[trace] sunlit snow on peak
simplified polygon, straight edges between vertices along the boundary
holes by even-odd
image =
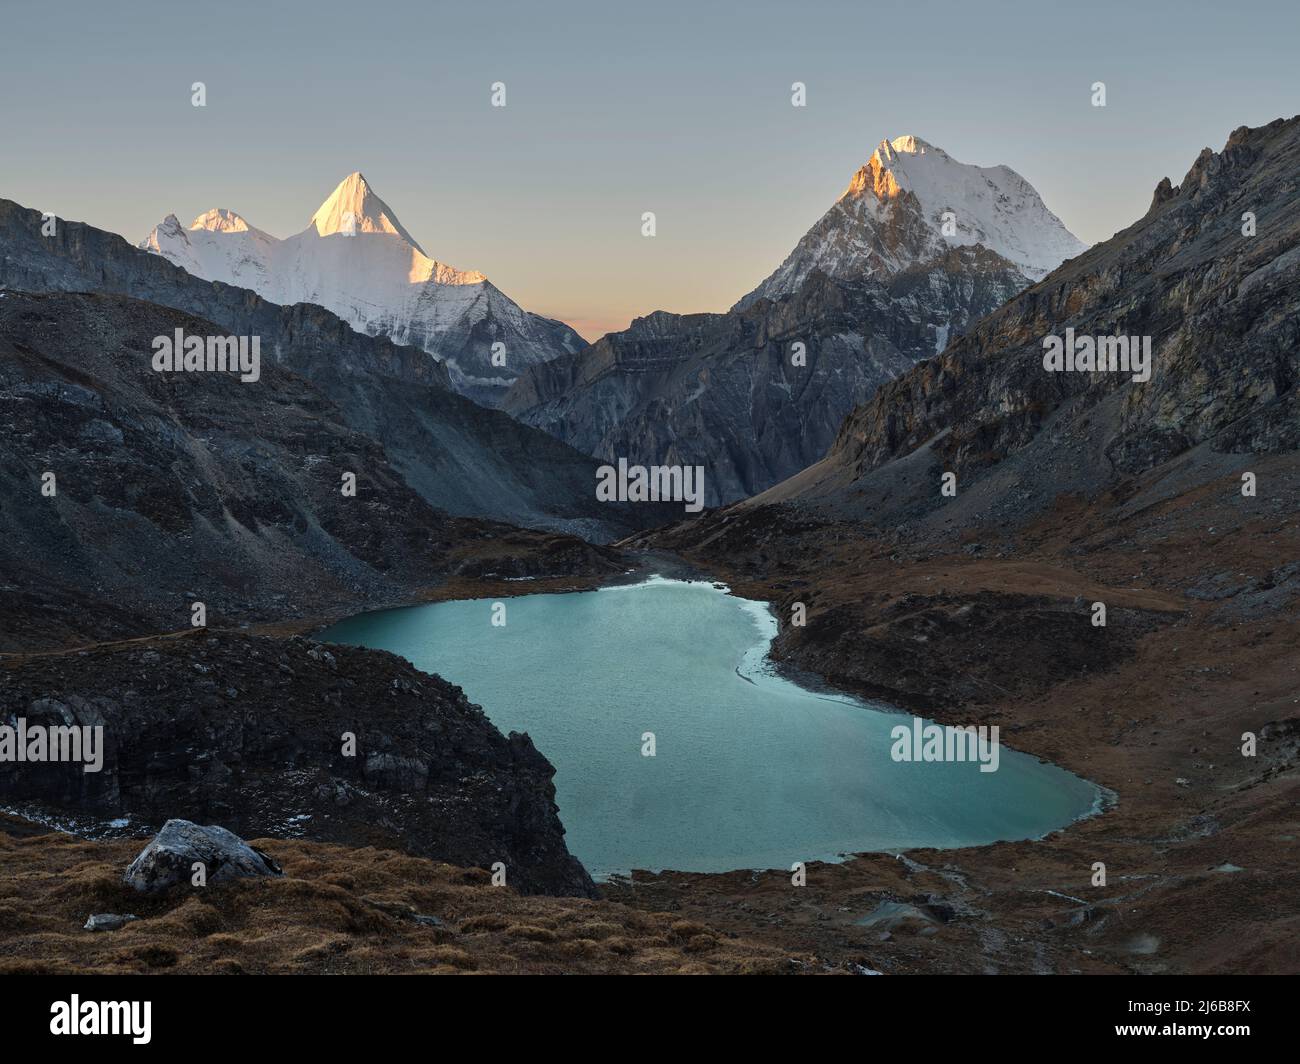
[[[384,233],[399,237],[423,255],[424,251],[397,219],[395,214],[382,199],[375,195],[365,178],[358,170],[343,179],[312,216],[311,224],[321,237],[339,234],[351,236],[361,233]]]
[[[190,230],[203,230],[211,232],[242,232],[247,231],[251,228],[243,218],[233,211],[217,208],[208,211],[198,216],[190,226]]]

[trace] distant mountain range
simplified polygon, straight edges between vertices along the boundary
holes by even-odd
[[[586,342],[564,323],[526,312],[478,272],[462,271],[430,258],[358,171],[345,178],[313,214],[306,230],[282,240],[254,227],[233,210],[211,209],[200,215],[187,229],[171,214],[138,245],[169,260],[195,276],[253,290],[271,302],[283,305],[313,303],[324,307],[367,335],[385,335],[396,343],[421,348],[445,364],[454,389],[486,405],[495,405],[522,368],[578,350]]]
[[[760,492],[821,458],[846,415],[880,386],[943,348],[975,321],[1086,246],[1070,234],[1026,181],[1006,166],[987,168],[962,164],[919,138],[908,136],[881,143],[842,196],[772,275],[725,314],[675,315],[658,311],[584,349],[524,370],[502,403],[513,415],[600,459],[705,465],[710,505],[724,504]]]

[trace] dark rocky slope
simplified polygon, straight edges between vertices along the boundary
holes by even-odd
[[[322,308],[304,303],[285,307],[266,302],[251,291],[195,278],[161,257],[131,246],[122,238],[81,223],[58,219],[55,236],[42,236],[42,215],[0,198],[0,287],[21,291],[118,293],[179,310],[217,324],[223,334],[261,336],[263,356],[309,380],[336,405],[348,426],[383,443],[395,468],[430,504],[455,515],[476,516],[606,540],[651,520],[643,509],[615,507],[595,500],[595,461],[501,413],[484,409],[451,391],[445,368],[424,352],[353,331],[345,322]]]
[[[380,443],[351,427],[342,412],[317,387],[268,359],[257,383],[242,383],[230,373],[159,374],[151,368],[151,340],[179,328],[204,336],[218,330],[214,324],[163,307],[116,295],[29,295],[10,291],[0,296],[0,648],[56,646],[70,636],[94,639],[187,627],[193,601],[206,603],[209,624],[272,620],[394,601],[464,566],[476,543],[498,556],[497,544],[514,537],[514,557],[495,557],[491,569],[548,573],[618,570],[614,555],[573,539],[530,533],[441,513],[408,486]],[[356,497],[341,494],[344,472],[357,475]],[[57,495],[42,495],[42,474],[55,474]]]
[[[524,734],[502,735],[460,689],[380,651],[196,631],[186,636],[123,643],[78,653],[38,656],[0,668],[0,719],[46,725],[103,726],[106,752],[102,771],[87,774],[80,763],[11,763],[0,776],[0,799],[92,832],[111,819],[126,818],[134,835],[172,818],[219,824],[243,837],[303,838],[385,847],[485,870],[504,862],[508,884],[525,893],[593,895],[595,887],[579,863],[568,853],[554,802],[553,768]],[[344,732],[356,736],[355,756],[343,756]]]
[[[950,249],[938,258],[880,279],[833,279],[816,272],[795,292],[776,301],[765,299],[726,314],[675,315],[657,312],[577,353],[526,369],[507,395],[503,407],[521,419],[607,462],[626,456],[631,463],[703,465],[709,505],[732,502],[765,489],[814,462],[826,452],[845,416],[879,387],[936,350],[936,339],[960,330],[1022,288],[1026,279],[1005,260],[981,247]],[[806,365],[793,364],[794,343],[805,345]]]

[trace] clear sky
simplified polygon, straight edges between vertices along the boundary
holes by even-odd
[[[527,309],[562,318],[591,338],[658,308],[680,312],[725,309],[769,273],[840,193],[880,140],[914,133],[969,164],[1007,164],[1027,178],[1072,231],[1088,242],[1104,239],[1142,215],[1161,176],[1178,182],[1203,146],[1220,149],[1233,127],[1265,123],[1300,111],[1300,0],[1017,2],[758,0],[753,2],[574,0],[408,0],[224,0],[220,3],[141,0],[1,0],[0,5],[0,196],[140,239],[169,212],[186,224],[209,207],[227,207],[278,237],[299,231],[340,179],[358,168],[430,255],[459,268],[480,270]],[[658,236],[641,237],[641,212],[656,212]],[[807,83],[807,107],[790,106],[793,81]],[[207,83],[207,108],[190,106],[194,81]],[[507,107],[490,106],[491,84],[505,82]],[[1094,81],[1107,84],[1107,107],[1090,105]]]

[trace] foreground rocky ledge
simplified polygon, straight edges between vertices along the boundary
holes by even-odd
[[[524,896],[509,887],[494,887],[486,870],[455,867],[387,850],[278,839],[249,840],[283,867],[285,876],[242,880],[155,897],[142,896],[122,881],[122,870],[139,851],[140,840],[88,841],[57,834],[18,837],[4,833],[24,826],[0,819],[0,974],[146,973],[181,974],[354,974],[491,972],[517,974],[648,973],[665,974],[820,972],[809,957],[718,933],[677,914],[585,899]],[[97,934],[82,927],[89,912],[131,913],[139,917]]]
[[[243,837],[307,837],[358,846],[380,846],[484,870],[501,861],[509,885],[527,893],[590,895],[596,890],[585,870],[568,852],[554,799],[553,767],[524,734],[503,736],[461,689],[382,651],[197,630],[185,635],[126,642],[76,652],[30,657],[0,665],[0,718],[13,725],[103,727],[102,769],[87,773],[82,763],[9,763],[0,775],[0,802],[95,832],[122,818],[117,830],[141,835],[173,817],[222,825]],[[345,754],[345,734],[355,735],[355,754]]]

